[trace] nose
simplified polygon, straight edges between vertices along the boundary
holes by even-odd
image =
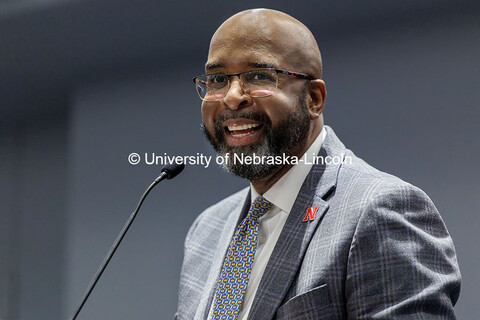
[[[237,110],[241,108],[250,104],[252,98],[244,90],[242,86],[239,78],[237,76],[230,78],[230,86],[223,100],[226,106],[232,110]]]

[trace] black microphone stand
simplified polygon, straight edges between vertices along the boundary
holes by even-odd
[[[165,179],[171,179],[180,173],[184,169],[184,164],[173,164],[169,165],[165,165],[162,169],[162,172],[146,190],[140,199],[134,212],[130,215],[116,239],[103,261],[90,283],[74,313],[71,320],[75,320],[86,302],[102,274],[122,241],[128,230],[132,224],[140,208],[145,199],[152,189],[160,182]]]

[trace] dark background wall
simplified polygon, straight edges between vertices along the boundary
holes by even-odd
[[[424,189],[437,205],[455,242],[463,279],[461,296],[456,308],[458,319],[479,319],[478,298],[480,291],[478,250],[480,221],[478,210],[480,148],[478,122],[480,118],[478,80],[480,73],[480,8],[477,1],[303,1],[186,1],[176,4],[157,1],[33,1],[0,1],[0,320],[65,319],[70,315],[91,278],[144,189],[158,173],[160,166],[130,165],[126,159],[131,152],[177,155],[215,155],[200,133],[200,104],[191,81],[192,76],[202,73],[210,37],[221,22],[237,11],[255,7],[276,8],[291,14],[306,24],[316,36],[323,54],[328,95],[324,119],[349,148],[377,168],[394,174]],[[169,319],[176,309],[177,287],[182,257],[183,240],[193,219],[202,209],[248,184],[225,173],[214,164],[207,168],[188,166],[182,175],[157,187],[146,201],[141,213],[78,319]]]

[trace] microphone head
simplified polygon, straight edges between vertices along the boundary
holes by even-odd
[[[185,164],[181,163],[182,164],[172,163],[170,164],[166,164],[161,170],[161,172],[165,172],[167,175],[167,179],[171,179],[178,175],[181,171],[182,172],[185,166]]]

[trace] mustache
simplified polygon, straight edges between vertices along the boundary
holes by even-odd
[[[257,111],[236,111],[228,110],[217,116],[214,121],[215,130],[223,131],[222,125],[225,120],[242,118],[252,120],[263,123],[268,127],[271,126],[271,121],[267,114]]]

